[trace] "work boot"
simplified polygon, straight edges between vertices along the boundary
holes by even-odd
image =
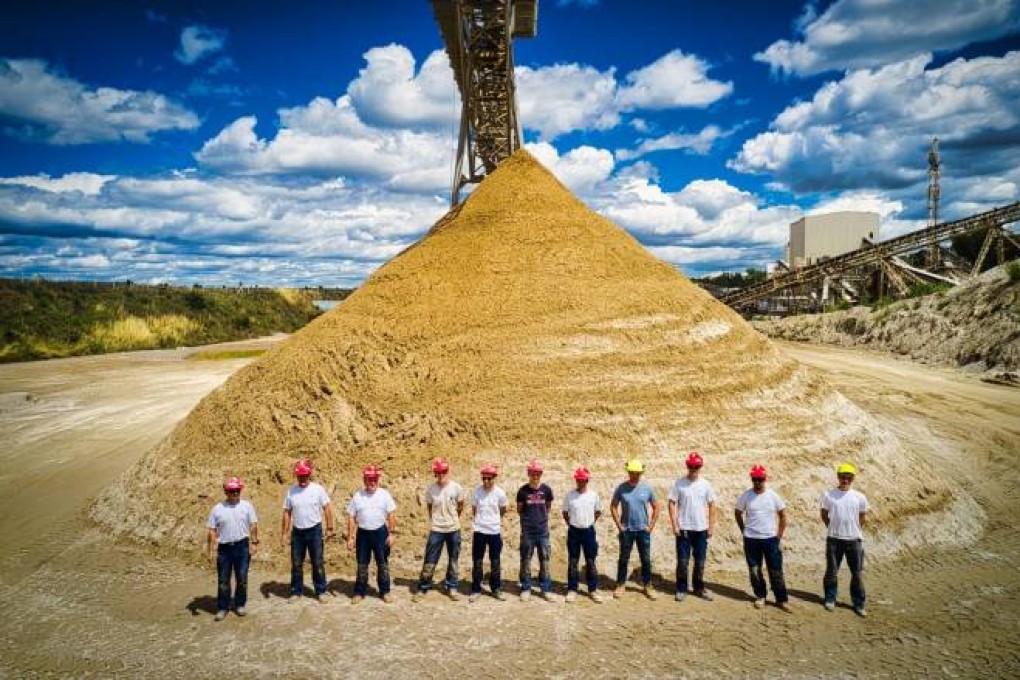
[[[227,611],[225,610],[218,610],[215,616],[215,621],[221,621],[225,619],[227,615]]]
[[[355,595],[352,599],[351,604],[354,605],[358,605],[362,603],[364,599],[365,598],[361,595]]]
[[[835,607],[835,603],[834,601],[826,600],[824,603],[824,609],[830,612],[834,611]]]
[[[393,594],[387,593],[381,596],[382,601],[387,604],[389,604],[393,603],[394,599],[392,595]]]
[[[694,592],[695,596],[702,600],[709,601],[713,601],[715,598],[706,590],[702,590],[704,591]]]
[[[520,594],[520,599],[523,601],[529,601],[531,596],[531,591],[529,590],[523,590]]]
[[[236,611],[237,616],[242,617],[246,616],[247,614],[246,608],[242,606],[237,608]]]
[[[613,591],[613,596],[615,599],[619,599],[623,597],[625,590],[624,586],[621,585],[616,587]]]
[[[855,606],[854,611],[857,615],[863,618],[867,618],[867,611],[866,607],[862,605],[863,606]]]
[[[764,607],[766,602],[765,598],[756,598],[754,601],[754,607],[758,609],[760,609]]]
[[[497,600],[502,601],[506,601],[506,596],[505,594],[502,590],[498,590],[493,593],[493,595]]]
[[[448,589],[447,592],[449,598],[454,601],[458,601],[461,599],[461,595],[457,589]]]
[[[794,609],[790,606],[788,602],[783,602],[781,603],[777,603],[778,608],[785,613],[792,614]]]
[[[643,589],[643,594],[650,600],[656,600],[658,596],[654,591],[650,585],[645,585]]]
[[[569,591],[565,598],[565,602],[570,603],[574,602],[577,597],[577,593],[574,591]]]
[[[598,591],[590,592],[590,596],[592,601],[598,604],[601,604],[605,602],[604,596]]]
[[[469,596],[468,600],[470,604],[471,603],[474,603],[479,599],[481,594],[479,593],[472,592]]]
[[[417,603],[423,600],[427,594],[428,591],[422,590],[417,590],[412,597],[412,602]]]
[[[544,600],[548,602],[556,602],[556,597],[552,592],[548,591],[542,591],[540,596]]]
[[[687,593],[685,592],[677,592],[675,595],[675,601],[679,603],[683,601],[686,597]]]

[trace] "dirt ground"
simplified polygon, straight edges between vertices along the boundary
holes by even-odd
[[[704,677],[756,675],[776,677],[1020,677],[1020,539],[1014,525],[1020,500],[1020,389],[985,384],[950,369],[936,369],[862,351],[782,343],[784,352],[824,373],[834,386],[903,440],[927,443],[935,470],[957,479],[987,513],[981,536],[961,536],[959,549],[909,550],[898,559],[868,562],[869,619],[856,618],[847,604],[844,570],[839,608],[830,614],[821,607],[822,545],[816,567],[795,566],[786,573],[795,613],[753,609],[742,564],[707,575],[717,600],[675,603],[669,595],[673,563],[656,564],[662,596],[652,603],[633,590],[623,600],[597,605],[583,597],[574,604],[492,600],[451,602],[437,593],[415,606],[408,595],[413,573],[397,573],[394,605],[371,599],[359,607],[350,606],[350,574],[330,571],[331,591],[326,603],[285,601],[287,573],[256,565],[250,577],[250,616],[213,622],[215,578],[212,572],[178,560],[154,557],[141,545],[114,542],[85,520],[87,501],[155,444],[204,396],[245,361],[185,361],[185,351],[161,351],[0,366],[0,673],[0,677],[66,676],[207,677],[232,672],[235,676],[510,677],[539,674],[554,677]],[[603,546],[602,574],[613,571],[616,549]],[[260,508],[263,523],[279,522],[277,508]],[[504,577],[515,577],[515,555],[504,557]],[[791,533],[817,517],[792,517]],[[564,573],[553,574],[562,593]],[[661,528],[653,540],[670,540]]]

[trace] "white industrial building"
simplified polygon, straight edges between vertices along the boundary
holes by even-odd
[[[814,264],[822,260],[861,248],[863,239],[877,241],[879,236],[879,217],[877,213],[854,211],[843,211],[830,213],[806,216],[790,224],[789,239],[786,250],[786,262],[795,269]]]

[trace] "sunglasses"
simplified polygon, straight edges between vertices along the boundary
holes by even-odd
[[[236,489],[234,490],[226,490],[226,493],[229,494],[239,494],[242,492],[241,491]]]

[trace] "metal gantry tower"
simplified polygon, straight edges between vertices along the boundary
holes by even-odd
[[[462,111],[451,198],[451,205],[459,204],[461,190],[465,185],[479,182],[522,145],[522,136],[516,104],[512,39],[516,37],[534,37],[537,32],[537,0],[432,0],[433,10],[442,35],[462,100]]]
[[[928,228],[938,225],[941,194],[940,182],[941,170],[941,163],[939,153],[939,139],[934,136],[928,156]],[[927,258],[927,268],[936,269],[940,264],[940,250],[938,241],[934,241],[929,247]]]

